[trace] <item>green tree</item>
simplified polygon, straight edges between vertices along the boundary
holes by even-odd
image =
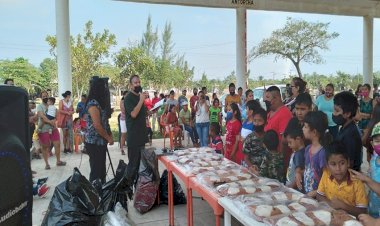
[[[13,60],[4,60],[0,61],[0,77],[4,80],[8,78],[14,79],[16,86],[20,86],[26,89],[29,93],[33,93],[37,87],[39,89],[43,88],[44,81],[38,68],[33,65],[25,58],[20,57]]]
[[[41,86],[44,88],[50,88],[52,91],[52,93],[55,93],[56,90],[58,90],[57,84],[58,79],[57,66],[56,60],[51,58],[46,58],[40,63],[41,79]]]
[[[143,84],[147,84],[151,83],[151,74],[146,73],[153,71],[155,66],[153,59],[146,55],[145,51],[141,48],[137,46],[133,46],[128,48],[122,48],[119,52],[115,54],[114,59],[115,65],[119,68],[120,74],[121,79],[128,79],[131,75],[136,74],[140,75]]]
[[[263,40],[250,51],[250,61],[258,57],[269,55],[275,55],[275,60],[280,58],[284,59],[288,59],[292,62],[296,69],[299,77],[302,78],[302,74],[300,66],[301,62],[312,63],[318,64],[323,63],[323,59],[318,50],[329,50],[328,42],[338,37],[340,35],[335,32],[329,33],[328,31],[329,23],[314,22],[308,22],[304,20],[299,20],[288,18],[284,27],[280,29],[273,31],[270,37]]]
[[[139,46],[140,47],[145,51],[145,54],[151,57],[155,57],[156,56],[157,46],[159,42],[158,37],[158,31],[157,27],[154,33],[153,30],[151,22],[151,17],[149,14],[148,20],[146,26],[146,30],[143,34],[143,36]]]
[[[116,36],[110,32],[106,29],[101,33],[94,33],[92,26],[93,25],[92,21],[88,21],[85,25],[84,33],[83,35],[79,34],[75,37],[71,37],[71,43],[70,41],[71,49],[72,71],[74,90],[78,97],[88,88],[88,83],[90,78],[95,75],[100,73],[100,67],[109,56],[109,52],[111,47],[116,45]],[[46,40],[51,47],[50,53],[54,56],[56,56],[56,37],[48,35]]]
[[[172,53],[174,46],[174,44],[172,40],[172,29],[170,21],[168,24],[168,21],[165,25],[165,26],[164,30],[162,34],[161,47],[162,54],[161,56],[162,60],[167,60],[170,62],[174,59],[174,55]]]

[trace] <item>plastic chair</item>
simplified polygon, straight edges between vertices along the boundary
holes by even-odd
[[[174,148],[174,142],[173,140],[174,136],[173,129],[170,125],[166,124],[166,114],[162,114],[160,120],[160,126],[165,127],[163,136],[164,140],[164,148],[166,148],[166,137],[169,137],[170,145],[170,149],[173,150]]]

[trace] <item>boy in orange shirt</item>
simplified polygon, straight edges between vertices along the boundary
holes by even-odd
[[[348,154],[345,150],[344,145],[335,142],[328,147],[326,149],[327,170],[324,171],[317,190],[317,201],[326,201],[329,205],[335,209],[341,209],[355,216],[367,212],[368,200],[364,185],[361,181],[353,177],[353,176],[349,171],[349,159]]]

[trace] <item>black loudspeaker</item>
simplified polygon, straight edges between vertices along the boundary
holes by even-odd
[[[28,106],[28,96],[25,90],[17,87],[0,85],[0,181],[0,225],[32,225],[32,208],[33,204],[32,183],[32,179],[30,166],[29,133]]]

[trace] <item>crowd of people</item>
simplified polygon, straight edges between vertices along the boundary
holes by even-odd
[[[152,132],[157,128],[164,136],[168,131],[173,132],[175,147],[182,147],[181,141],[184,133],[188,133],[195,147],[212,147],[227,158],[247,168],[256,175],[277,179],[292,188],[300,191],[337,209],[342,209],[359,218],[365,226],[379,224],[380,197],[380,96],[376,84],[374,89],[368,84],[361,85],[355,93],[348,91],[335,92],[333,84],[327,84],[315,99],[308,92],[307,83],[300,78],[293,78],[286,91],[287,95],[284,100],[280,89],[276,86],[267,87],[264,94],[265,109],[254,97],[253,91],[249,89],[244,94],[241,88],[237,89],[232,82],[229,86],[229,94],[225,97],[224,110],[215,92],[210,99],[205,86],[199,91],[194,87],[192,96],[188,99],[186,89],[177,99],[174,89],[167,95],[155,93],[153,100],[142,90],[139,75],[132,75],[129,82],[129,90],[123,93],[123,100],[120,105],[120,145],[121,153],[124,154],[124,142],[128,143],[128,183],[132,187],[136,180],[140,161],[140,153],[147,143],[151,144]],[[41,93],[42,103],[37,106],[30,104],[30,129],[36,132],[31,138],[34,142],[37,135],[46,170],[50,169],[48,158],[53,145],[55,149],[56,166],[63,166],[67,164],[60,160],[60,141],[57,127],[63,130],[64,152],[71,152],[73,147],[73,137],[79,133],[85,144],[85,149],[90,157],[90,181],[98,179],[105,183],[106,175],[106,159],[107,145],[114,143],[108,120],[112,113],[110,102],[108,84],[103,78],[95,77],[90,82],[89,96],[83,95],[75,110],[81,117],[73,119],[74,110],[70,90],[63,93],[57,110],[54,106],[56,100],[46,92]],[[363,161],[369,161],[369,175],[361,169]],[[35,183],[37,187],[46,186],[43,178]],[[363,159],[363,146],[366,150],[367,158]],[[225,139],[223,135],[222,127],[225,127]],[[223,119],[222,110],[227,114]],[[369,187],[369,195],[365,186]]]

